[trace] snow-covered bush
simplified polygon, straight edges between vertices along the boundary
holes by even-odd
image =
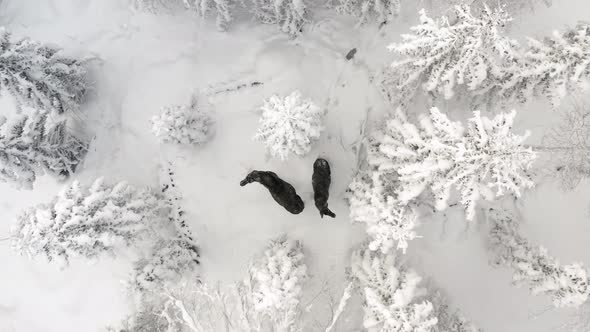
[[[18,188],[32,189],[37,176],[44,172],[63,178],[67,177],[73,173],[86,155],[87,143],[67,132],[66,121],[60,121],[52,125],[48,123],[47,113],[35,113],[31,115],[18,115],[10,121],[2,117],[0,129],[0,181],[12,183]]]
[[[379,172],[392,173],[389,181],[395,181],[391,186],[395,199],[405,205],[416,198],[429,187],[434,197],[436,209],[443,210],[447,207],[452,188],[456,188],[460,195],[460,203],[465,206],[467,220],[472,220],[477,202],[482,196],[488,200],[511,192],[518,197],[522,188],[531,188],[534,184],[527,173],[537,154],[530,148],[522,145],[528,134],[520,136],[510,132],[516,112],[498,114],[492,119],[482,117],[478,111],[474,112],[474,116],[470,119],[466,128],[459,122],[452,122],[436,108],[432,108],[429,116],[421,116],[419,127],[409,123],[401,111],[386,123],[382,130],[376,132],[371,139],[368,157],[368,161],[371,167]]]
[[[381,177],[385,174],[375,171],[369,173],[360,173],[349,186],[347,196],[350,207],[350,218],[353,222],[364,223],[366,227],[366,231],[370,238],[369,249],[376,250],[386,253],[394,249],[400,249],[405,253],[409,242],[418,236],[414,230],[418,223],[416,215],[410,207],[402,206],[393,198],[392,188],[385,187],[393,182]]]
[[[155,136],[157,136],[161,142],[177,143],[178,144],[202,144],[206,142],[210,139],[212,132],[213,121],[208,111],[204,110],[204,107],[200,107],[194,97],[189,105],[174,106],[164,107],[159,115],[152,118],[152,130]]]
[[[490,238],[490,249],[496,253],[492,264],[509,267],[514,270],[513,281],[516,285],[527,285],[533,294],[545,294],[551,298],[555,307],[578,307],[587,301],[590,294],[590,274],[580,262],[562,266],[557,259],[549,255],[547,249],[540,247],[533,247],[519,232],[518,222],[509,212],[492,209],[488,212],[491,225]]]
[[[300,300],[302,292],[302,284],[307,278],[307,268],[304,262],[304,256],[300,242],[288,239],[285,235],[271,241],[261,257],[250,266],[250,278],[252,293],[252,302],[255,310],[273,323],[279,331],[290,331],[295,330],[300,312]]]
[[[352,15],[359,19],[359,24],[375,21],[379,23],[386,23],[399,15],[401,4],[401,0],[336,0],[336,9],[340,12]]]
[[[50,261],[57,260],[67,265],[71,256],[79,256],[91,259],[106,253],[113,253],[118,246],[128,246],[133,245],[146,236],[150,235],[152,223],[160,218],[162,206],[160,196],[148,190],[139,190],[123,182],[113,185],[106,184],[103,179],[98,179],[88,188],[82,186],[76,181],[62,189],[56,197],[48,204],[42,204],[28,209],[19,214],[13,230],[13,247],[20,253],[31,257],[43,255]]]
[[[291,35],[296,35],[300,33],[303,26],[307,20],[307,11],[306,0],[252,0],[251,10],[255,18],[261,23],[268,24],[278,25],[281,30]]]
[[[394,253],[382,254],[366,249],[361,249],[353,253],[351,260],[351,274],[357,281],[363,295],[363,307],[364,315],[363,326],[370,332],[384,331],[399,332],[421,332],[436,331],[437,318],[433,316],[433,307],[431,302],[422,299],[426,294],[425,289],[418,286],[421,280],[420,276],[413,271],[400,266],[396,262]]]
[[[476,325],[466,319],[459,310],[451,308],[446,297],[445,297],[439,289],[431,289],[429,286],[428,299],[432,303],[434,310],[434,314],[437,318],[437,324],[435,330],[437,332],[483,332],[483,330],[478,328]]]
[[[402,34],[402,42],[389,45],[389,50],[401,55],[402,59],[391,64],[390,68],[385,70],[382,86],[387,97],[395,104],[407,104],[421,88],[424,92],[443,95],[446,100],[452,98],[458,89],[470,90],[472,94],[480,94],[492,87],[502,75],[497,58],[502,57],[512,57],[516,42],[505,37],[501,34],[502,27],[511,20],[502,8],[491,10],[486,6],[477,17],[472,14],[468,5],[455,6],[456,23],[450,24],[448,17],[444,16],[438,19],[429,18],[424,10],[420,10],[420,24],[410,28],[412,34]]]
[[[212,15],[216,15],[216,24],[219,30],[226,30],[228,26],[233,20],[232,13],[235,1],[229,0],[132,0],[135,7],[141,10],[146,10],[154,12],[160,11],[164,9],[184,8],[193,11],[203,19]]]
[[[319,138],[321,132],[324,128],[322,125],[322,118],[325,112],[310,100],[303,99],[299,91],[295,91],[284,98],[274,95],[265,101],[261,109],[262,115],[259,122],[260,126],[254,139],[265,144],[268,151],[272,156],[280,158],[282,160],[287,160],[291,154],[302,156],[310,151],[312,142]]]
[[[29,106],[36,109],[60,113],[73,111],[77,111],[85,96],[87,89],[87,73],[86,62],[61,55],[59,49],[53,46],[43,44],[27,39],[14,40],[10,33],[5,28],[0,28],[0,88],[3,92],[7,92],[14,96],[19,106]]]

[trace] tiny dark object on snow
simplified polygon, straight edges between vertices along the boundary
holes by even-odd
[[[322,218],[325,215],[335,218],[336,215],[328,209],[329,188],[331,183],[331,172],[329,164],[325,159],[319,158],[314,162],[313,169],[312,181],[312,185],[314,192],[314,197],[315,205],[319,211]]]
[[[254,170],[247,175],[245,179],[240,182],[240,186],[244,186],[252,182],[258,182],[268,189],[274,200],[292,214],[298,214],[304,210],[304,204],[300,196],[298,196],[293,186],[278,177],[274,172],[266,171],[260,171]]]
[[[352,60],[350,59],[354,58],[355,54],[356,54],[357,50],[358,49],[354,48],[352,49],[347,53],[346,58],[348,60]]]

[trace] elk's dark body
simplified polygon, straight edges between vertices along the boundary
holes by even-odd
[[[318,209],[322,218],[325,215],[329,216],[333,218],[336,216],[328,207],[329,190],[331,182],[331,172],[329,164],[325,159],[319,158],[314,162],[313,168],[312,183],[314,194],[314,199],[316,208]]]
[[[253,182],[258,182],[268,189],[274,200],[292,214],[298,214],[304,210],[304,204],[301,198],[296,192],[293,186],[278,177],[274,172],[266,171],[258,171],[256,170],[249,173],[244,180],[239,183],[241,187]]]

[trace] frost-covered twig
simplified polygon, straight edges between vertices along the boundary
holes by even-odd
[[[354,285],[351,281],[344,290],[341,298],[338,305],[336,312],[334,312],[332,316],[332,320],[330,324],[325,330],[325,332],[330,332],[334,327],[340,316],[344,311],[348,302],[352,295],[352,290]]]

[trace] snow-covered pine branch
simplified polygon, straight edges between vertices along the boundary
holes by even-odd
[[[166,9],[183,8],[194,11],[198,15],[203,18],[215,15],[217,28],[222,31],[227,29],[229,25],[233,20],[232,13],[235,1],[231,0],[133,0],[133,4],[137,9],[156,12]]]
[[[68,177],[73,173],[86,155],[88,144],[81,139],[68,132],[65,121],[61,121],[50,126],[47,113],[34,113],[30,115],[18,114],[9,122],[3,117],[0,121],[0,181],[12,183],[18,188],[31,189],[39,173],[47,172],[60,178]]]
[[[299,91],[295,91],[284,98],[274,95],[264,101],[262,108],[262,114],[259,121],[260,125],[256,134],[254,140],[264,143],[268,151],[273,157],[277,157],[283,160],[287,160],[291,154],[302,156],[310,151],[312,142],[320,137],[320,133],[323,131],[322,120],[324,112],[321,108],[308,99],[303,99]]]
[[[505,63],[503,70],[504,74],[502,80],[498,84],[498,94],[492,97],[501,98],[504,102],[508,101],[524,103],[535,97],[545,97],[549,99],[553,107],[557,107],[564,96],[568,93],[577,89],[587,89],[590,84],[590,26],[586,24],[579,25],[562,33],[557,31],[553,32],[553,37],[541,41],[529,38],[528,46],[524,51],[522,58],[517,61]]]
[[[527,173],[537,154],[522,144],[528,134],[521,136],[514,134],[511,130],[515,112],[498,114],[493,119],[482,117],[477,110],[465,128],[460,122],[453,122],[436,108],[432,108],[429,116],[421,116],[419,127],[407,121],[402,112],[398,110],[398,115],[387,121],[385,126],[371,137],[367,161],[373,170],[390,174],[388,180],[395,182],[389,185],[394,199],[404,205],[414,200],[429,187],[434,197],[437,210],[443,210],[447,207],[452,188],[456,188],[460,195],[460,202],[465,208],[467,220],[473,220],[476,203],[482,196],[488,200],[510,193],[520,197],[521,189],[531,188],[534,184]]]
[[[423,299],[426,294],[425,289],[418,286],[421,280],[420,276],[413,271],[399,266],[396,261],[395,254],[391,252],[387,254],[378,253],[368,249],[362,249],[354,252],[351,259],[351,274],[357,281],[363,296],[363,307],[364,315],[363,326],[370,332],[384,331],[399,332],[423,332],[436,331],[437,319],[434,315],[432,303]]]
[[[87,89],[87,69],[84,61],[61,55],[59,48],[27,39],[21,39],[15,40],[6,29],[0,27],[0,88],[3,92],[8,93],[15,97],[18,106],[29,106],[36,109],[64,113],[78,110],[85,97]]]
[[[481,94],[491,88],[502,75],[497,58],[512,57],[516,42],[503,36],[501,30],[511,19],[502,8],[492,10],[485,6],[483,11],[476,17],[472,14],[468,5],[455,6],[456,23],[451,24],[446,16],[436,19],[427,16],[425,10],[420,10],[420,24],[410,28],[411,34],[403,34],[401,43],[393,43],[388,48],[403,58],[394,62],[383,73],[382,89],[392,103],[405,105],[412,99],[418,90],[443,95],[445,99],[449,99],[462,89]]]
[[[491,209],[488,213],[491,225],[490,236],[490,249],[496,254],[493,263],[497,266],[505,266],[514,270],[513,281],[516,285],[527,285],[534,295],[543,294],[551,297],[554,307],[578,307],[587,301],[590,294],[590,286],[589,273],[580,262],[567,265],[563,265],[555,258],[550,256],[545,248],[532,246],[519,232],[518,221],[509,213],[502,210]]]
[[[381,24],[391,21],[393,18],[398,16],[401,8],[401,0],[336,0],[336,9],[340,12],[352,15],[358,18],[359,24],[376,21]]]
[[[162,228],[156,236],[160,237],[146,256],[139,260],[135,264],[131,282],[132,288],[137,291],[143,291],[148,290],[153,292],[182,278],[198,282],[197,268],[199,264],[199,250],[195,239],[187,224],[184,210],[181,205],[182,198],[176,186],[175,175],[170,162],[160,169],[160,180],[162,184],[162,192],[169,209],[168,222],[162,224]]]
[[[48,204],[43,204],[27,209],[18,215],[15,225],[12,230],[13,247],[16,251],[29,257],[44,256],[50,261],[59,261],[66,266],[71,256],[80,256],[92,259],[107,253],[113,253],[118,246],[130,246],[135,244],[145,236],[151,235],[151,224],[159,222],[163,205],[160,198],[156,193],[146,190],[139,190],[123,182],[113,185],[107,185],[101,177],[89,187],[82,186],[76,181],[62,189],[56,197]]]
[[[405,253],[409,242],[418,236],[414,230],[418,223],[417,216],[410,207],[400,205],[393,197],[393,188],[387,188],[393,182],[387,179],[386,174],[377,171],[361,172],[354,178],[347,191],[347,197],[350,207],[350,219],[354,222],[366,224],[366,231],[370,238],[368,248],[386,253],[394,249],[400,249]]]
[[[307,0],[252,0],[251,9],[250,9],[257,20],[262,23],[276,25],[280,28],[280,30],[291,35],[297,35],[301,32],[302,28],[307,21],[308,11],[306,3]]]
[[[209,113],[204,105],[200,105],[194,95],[189,105],[171,106],[162,108],[161,113],[152,118],[152,130],[155,136],[163,143],[190,144],[205,144],[211,137],[213,129],[213,121]]]
[[[265,250],[263,256],[258,259],[249,268],[252,301],[255,311],[260,313],[264,319],[270,320],[277,331],[296,331],[298,326],[301,322],[299,318],[301,312],[300,303],[302,292],[302,286],[308,277],[301,242],[289,239],[285,235],[271,241]]]

